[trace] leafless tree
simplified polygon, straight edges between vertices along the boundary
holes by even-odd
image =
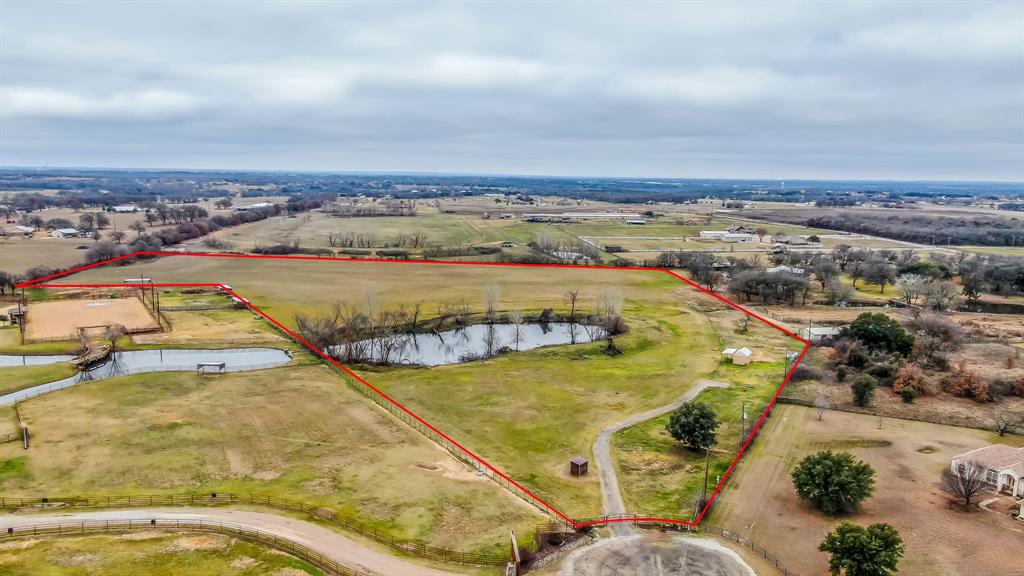
[[[518,352],[522,337],[522,329],[525,317],[523,312],[518,310],[510,312],[509,319],[513,325],[514,329],[514,342],[515,348]]]
[[[498,286],[493,284],[487,286],[485,294],[486,318],[489,323],[493,323],[496,319],[497,311],[499,305],[500,293]]]
[[[814,402],[814,408],[820,422],[823,418],[823,416],[826,411],[831,408],[831,404],[824,386],[819,384],[819,392],[817,397]]]
[[[1001,437],[1014,432],[1022,425],[1024,425],[1024,415],[1006,410],[1000,410],[993,417],[995,426],[995,430]]]
[[[903,274],[896,279],[896,286],[904,302],[909,305],[915,304],[919,297],[925,288],[926,284],[926,279],[920,275],[914,274]]]
[[[575,318],[577,302],[579,297],[579,288],[573,288],[566,291],[565,298],[568,303],[570,307],[570,314],[569,316],[570,322],[574,322]]]
[[[972,461],[964,461],[949,469],[944,472],[942,482],[943,489],[956,498],[963,500],[964,506],[970,506],[971,500],[985,490],[986,486],[985,477],[985,468],[976,462]]]

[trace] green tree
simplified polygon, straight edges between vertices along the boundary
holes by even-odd
[[[843,329],[842,335],[857,340],[870,350],[874,351],[893,352],[905,356],[909,355],[913,347],[914,337],[905,330],[898,322],[882,313],[862,313],[849,325]]]
[[[854,401],[857,406],[864,407],[868,406],[872,402],[877,386],[877,380],[871,376],[865,374],[858,377],[851,385]]]
[[[688,403],[675,410],[671,415],[669,421],[666,425],[666,429],[672,437],[686,445],[696,449],[704,449],[713,445],[717,442],[716,430],[719,425],[716,415],[708,406],[702,403]]]
[[[856,509],[862,501],[872,494],[875,485],[874,472],[870,465],[855,459],[850,453],[834,453],[829,450],[810,455],[801,460],[792,473],[795,488],[800,498],[825,514],[834,515]]]
[[[848,576],[887,576],[896,573],[897,566],[904,553],[903,541],[896,529],[890,525],[881,523],[871,525],[866,528],[853,523],[844,521],[833,531],[829,533],[819,547],[820,551],[831,554],[829,565],[832,575],[837,576],[844,573]]]

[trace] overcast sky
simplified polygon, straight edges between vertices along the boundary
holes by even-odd
[[[20,165],[458,172],[596,176],[1024,180],[1024,2],[983,3],[747,2],[618,4],[354,3],[21,2],[2,0],[0,12],[0,165]]]

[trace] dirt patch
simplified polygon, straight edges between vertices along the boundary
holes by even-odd
[[[169,533],[157,531],[140,531],[138,532],[132,532],[121,535],[117,538],[121,540],[130,541],[139,541],[162,538],[168,536]]]
[[[115,299],[96,299],[64,300],[30,303],[28,309],[26,332],[26,340],[78,339],[78,328],[93,326],[123,325],[129,332],[155,330],[159,330],[160,326],[148,309],[137,297]]]
[[[448,458],[429,463],[417,462],[413,467],[423,470],[439,473],[446,478],[455,480],[476,482],[481,481],[487,481],[487,476],[479,473],[475,470],[464,464],[453,459]]]
[[[237,570],[243,570],[253,566],[259,563],[256,559],[247,556],[243,556],[233,560],[230,564],[231,568]]]
[[[660,576],[666,574],[699,574],[705,576],[756,576],[755,572],[736,553],[713,540],[663,535],[639,535],[608,540],[574,551],[568,556],[559,573],[560,576],[575,576],[581,574],[607,576],[623,574],[634,576]]]
[[[29,548],[37,543],[43,541],[39,539],[20,539],[12,541],[0,543],[0,550],[23,550]]]
[[[174,541],[174,546],[181,550],[221,550],[226,548],[231,544],[231,540],[227,537],[216,535],[201,534],[180,537]]]

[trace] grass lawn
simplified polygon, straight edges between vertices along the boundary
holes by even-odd
[[[958,248],[966,252],[977,254],[986,254],[1008,256],[1024,256],[1024,247],[994,246],[962,246]]]
[[[0,395],[13,392],[36,385],[54,381],[69,377],[78,372],[69,362],[61,362],[55,364],[30,366],[0,367]]]
[[[638,514],[690,519],[695,501],[703,486],[705,454],[682,446],[664,430],[670,416],[666,414],[621,431],[612,438],[612,447],[627,510]],[[760,411],[770,400],[782,379],[782,362],[767,363],[757,362],[747,366],[721,365],[708,379],[729,383],[731,387],[710,389],[701,393],[695,401],[710,405],[719,419],[718,442],[711,454],[708,479],[710,493],[733,459],[739,447],[742,425],[742,407],[746,403],[748,418],[748,431],[760,416]]]
[[[164,576],[187,574],[207,576],[253,576],[271,574],[295,576],[323,574],[317,568],[297,558],[257,544],[224,535],[191,532],[169,533],[160,531],[144,532],[135,531],[119,535],[107,534],[38,539],[22,538],[0,543],[0,572],[8,576],[76,576],[86,574],[102,574],[106,576],[127,576],[141,574]]]
[[[214,376],[179,373],[144,374],[91,383],[22,402],[20,410],[34,434],[32,449],[25,452],[17,442],[0,445],[0,491],[7,495],[131,494],[181,492],[253,492],[322,503],[398,534],[460,549],[495,552],[503,550],[508,528],[528,536],[540,516],[533,508],[457,462],[435,445],[376,408],[322,365],[309,365]]]
[[[21,344],[20,332],[17,326],[0,327],[0,354],[25,355],[39,354],[44,355],[67,354],[76,354],[82,347],[79,341],[67,341]]]

